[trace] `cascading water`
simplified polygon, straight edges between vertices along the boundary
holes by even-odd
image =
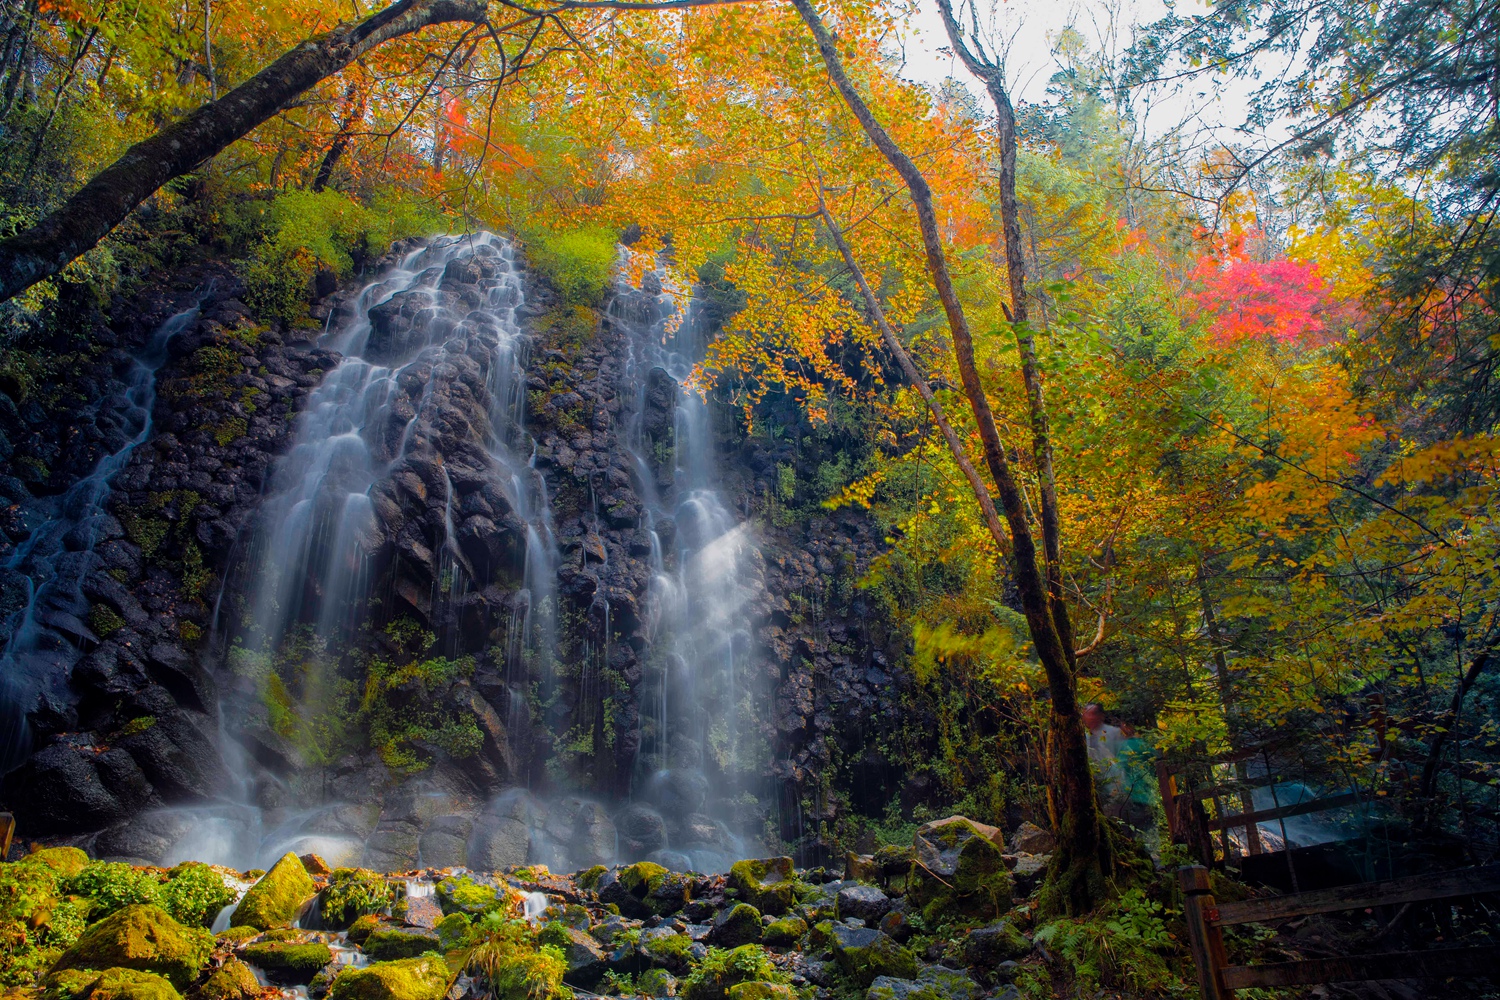
[[[517,316],[524,294],[511,245],[494,235],[441,238],[412,253],[360,293],[325,340],[345,357],[309,397],[286,456],[277,464],[235,589],[242,597],[224,618],[229,665],[247,705],[292,700],[291,710],[311,718],[339,679],[340,661],[377,611],[388,620],[409,612],[429,624],[451,656],[462,642],[484,641],[485,633],[465,636],[465,608],[497,579],[517,595],[511,606],[524,635],[512,635],[510,675],[547,682],[555,639],[557,549],[546,491],[531,463],[531,445],[523,426],[525,357]],[[342,863],[359,861],[364,839],[329,822],[341,803],[288,808],[301,794],[295,790],[274,796],[276,809],[198,809],[194,829],[168,853],[175,859],[267,861],[286,849],[317,851]],[[307,681],[321,659],[332,675],[321,688]],[[265,804],[261,791],[246,786],[242,800]],[[244,737],[242,711],[226,727]],[[362,790],[352,788],[343,797],[358,801]],[[287,683],[287,663],[300,690]]]
[[[694,365],[703,357],[708,333],[691,301],[682,311],[677,304],[689,297],[673,290],[665,270],[647,270],[640,290],[620,289],[611,319],[628,334],[629,348],[624,381],[629,407],[625,437],[640,485],[651,549],[649,686],[654,689],[645,702],[639,791],[669,816],[689,814],[661,863],[715,872],[745,852],[748,831],[733,816],[733,800],[752,791],[767,753],[750,725],[753,705],[761,693],[745,668],[752,646],[752,604],[758,593],[757,550],[750,525],[736,518],[725,496],[715,453],[711,403],[689,383]]]
[[[152,413],[156,400],[156,374],[166,359],[168,343],[197,317],[198,303],[164,321],[130,365],[124,391],[101,404],[95,420],[126,440],[116,451],[100,459],[91,472],[53,500],[49,517],[4,561],[3,573],[22,582],[26,602],[3,623],[4,651],[0,656],[0,774],[22,761],[31,746],[26,714],[39,698],[58,692],[82,654],[81,644],[96,640],[86,620],[91,606],[83,591],[85,578],[103,565],[94,551],[108,517],[105,507],[113,479],[152,432]]]

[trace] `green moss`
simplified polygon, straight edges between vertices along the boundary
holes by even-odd
[[[436,952],[441,950],[440,940],[432,936],[396,928],[382,928],[371,932],[360,947],[373,959],[378,961],[409,958],[413,958],[431,951]]]
[[[471,877],[466,875],[456,879],[446,879],[437,884],[436,893],[440,905],[444,912],[461,912],[474,915],[501,908],[505,898],[496,888],[475,882]]]
[[[170,981],[160,975],[127,968],[111,968],[102,973],[73,971],[60,973],[49,979],[44,995],[49,1000],[69,1000],[86,996],[91,1000],[181,1000],[179,992]]]
[[[52,847],[35,851],[22,859],[23,863],[44,865],[61,877],[70,877],[75,875],[91,862],[88,855],[77,847]]]
[[[862,987],[866,987],[878,976],[911,979],[917,975],[919,968],[915,955],[908,949],[901,946],[888,936],[876,930],[835,925],[832,930],[835,957],[840,968],[849,978]]]
[[[449,950],[462,946],[467,940],[470,934],[471,924],[469,917],[462,912],[449,913],[441,919],[435,927],[444,950]]]
[[[130,720],[119,731],[121,737],[131,736],[146,732],[158,722],[154,716],[140,716]]]
[[[907,894],[910,901],[921,910],[924,920],[933,927],[952,922],[992,919],[1010,907],[1013,880],[998,847],[970,824],[965,821],[951,823],[934,831],[931,838],[947,851],[960,844],[954,871],[942,876],[913,861],[907,881]]]
[[[638,862],[622,869],[619,874],[619,880],[632,895],[642,898],[662,885],[668,874],[668,870],[662,866],[649,862]]]
[[[667,970],[659,968],[652,968],[644,971],[635,979],[634,987],[629,992],[644,996],[661,997],[675,996],[677,984],[676,980]]]
[[[714,923],[714,939],[729,947],[751,944],[761,940],[763,932],[762,913],[748,903],[736,903],[733,907],[721,913]]]
[[[793,860],[787,856],[778,858],[740,861],[731,866],[728,884],[739,896],[765,913],[780,915],[786,913],[796,900],[796,885],[793,874]]]
[[[206,930],[181,925],[162,909],[152,905],[129,905],[91,926],[58,960],[57,969],[92,969],[127,968],[158,973],[166,977],[180,990],[192,982],[212,951],[214,939]]]
[[[259,995],[261,988],[252,971],[246,964],[231,956],[219,969],[214,971],[195,993],[194,1000],[251,1000]]]
[[[332,953],[327,945],[315,942],[307,943],[274,942],[251,943],[242,953],[246,961],[264,970],[275,979],[290,983],[306,983],[317,972],[332,961]]]
[[[641,949],[652,962],[671,968],[685,969],[690,962],[692,949],[692,940],[686,934],[672,934],[670,935],[657,935],[643,939]]]
[[[68,880],[67,888],[70,893],[89,899],[93,903],[92,915],[98,918],[130,905],[159,903],[161,898],[161,886],[158,875],[122,862],[92,862],[81,869]]]
[[[346,929],[361,915],[384,912],[395,902],[396,890],[382,875],[366,869],[338,868],[331,872],[328,885],[319,896],[319,907],[324,923],[331,929]]]
[[[245,926],[227,928],[217,935],[217,940],[231,944],[237,944],[259,936],[260,932],[257,928]]]
[[[786,946],[795,944],[808,930],[808,923],[800,917],[787,917],[774,921],[764,929],[763,942],[768,945]]]
[[[580,889],[591,891],[597,888],[600,877],[608,871],[607,867],[602,865],[595,865],[579,873],[574,880],[576,884]]]
[[[295,854],[287,853],[246,893],[231,917],[231,926],[252,926],[264,930],[280,926],[287,926],[295,920],[305,900],[316,892],[316,886]]]
[[[339,974],[330,985],[328,994],[329,1000],[440,1000],[447,991],[449,972],[444,961],[437,955],[394,961],[378,962],[361,969],[347,969]]]
[[[796,1000],[798,994],[788,985],[756,981],[736,984],[727,990],[728,1000]]]
[[[209,926],[220,910],[234,900],[234,893],[225,884],[221,876],[206,865],[198,862],[186,862],[168,871],[168,880],[161,890],[161,904],[178,922],[198,926]]]
[[[363,943],[372,932],[388,925],[379,916],[372,914],[367,914],[356,919],[347,932],[346,938],[351,944],[359,945]]]
[[[100,603],[92,605],[90,609],[88,623],[93,632],[101,638],[111,636],[125,627],[127,623],[123,617],[109,605]]]
[[[743,982],[789,983],[789,978],[777,969],[762,947],[751,944],[728,950],[710,948],[708,953],[682,984],[683,1000],[728,1000],[730,988]]]

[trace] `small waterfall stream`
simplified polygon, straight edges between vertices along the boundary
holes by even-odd
[[[157,372],[166,360],[169,341],[197,318],[199,303],[166,319],[131,363],[123,392],[101,403],[95,419],[102,425],[112,425],[127,441],[114,452],[101,458],[91,472],[53,500],[51,514],[4,562],[3,572],[24,581],[26,603],[0,626],[5,646],[0,658],[0,774],[24,759],[31,743],[26,713],[41,695],[65,685],[72,667],[82,655],[81,645],[95,640],[87,620],[91,604],[83,592],[84,578],[101,565],[95,550],[107,514],[105,508],[113,479],[152,432]]]
[[[625,370],[628,410],[625,438],[641,489],[651,546],[650,623],[652,696],[643,700],[647,723],[642,744],[642,792],[666,814],[691,812],[688,835],[662,863],[708,871],[722,870],[742,851],[748,830],[736,830],[729,803],[748,791],[760,761],[748,760],[746,741],[750,709],[758,693],[743,669],[752,645],[751,606],[758,578],[749,563],[756,550],[751,526],[737,518],[725,496],[715,448],[711,403],[689,383],[694,365],[704,357],[707,335],[687,294],[673,287],[665,269],[647,270],[640,290],[622,289],[615,301],[613,319],[629,336],[629,354]],[[668,408],[672,415],[670,430],[657,425]]]

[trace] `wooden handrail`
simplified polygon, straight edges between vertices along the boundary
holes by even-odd
[[[1214,925],[1223,926],[1283,919],[1305,915],[1500,892],[1500,863],[1477,868],[1431,873],[1399,879],[1218,905]]]
[[[1321,812],[1356,804],[1360,801],[1357,793],[1349,792],[1338,795],[1319,798],[1283,807],[1238,814],[1220,816],[1209,821],[1209,830],[1231,829],[1310,813]]]

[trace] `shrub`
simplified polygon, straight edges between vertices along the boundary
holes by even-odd
[[[329,882],[321,895],[319,905],[324,922],[332,929],[346,929],[360,916],[384,912],[395,902],[395,888],[376,872],[363,869],[338,868],[331,873]]]
[[[89,899],[93,905],[89,914],[96,920],[132,904],[158,904],[161,899],[161,886],[157,877],[149,871],[138,869],[124,862],[93,862],[82,869],[67,882],[68,893]]]
[[[617,256],[616,241],[612,233],[602,229],[591,228],[555,233],[544,233],[526,239],[527,256],[532,266],[546,278],[568,304],[589,305],[601,302],[610,285]]]
[[[234,893],[225,884],[222,878],[207,865],[199,862],[185,862],[168,871],[168,881],[160,888],[161,904],[178,922],[191,926],[209,926],[222,908],[234,901]]]
[[[776,968],[763,948],[758,945],[748,944],[729,950],[710,948],[708,953],[682,984],[683,1000],[725,1000],[730,987],[743,982],[757,981],[784,984],[791,980]]]
[[[488,914],[477,928],[477,943],[470,952],[466,968],[470,974],[483,980],[492,994],[505,1000],[562,1000],[573,995],[562,983],[568,964],[563,953],[554,946],[538,945],[533,931],[525,921],[500,919],[497,914]]]

